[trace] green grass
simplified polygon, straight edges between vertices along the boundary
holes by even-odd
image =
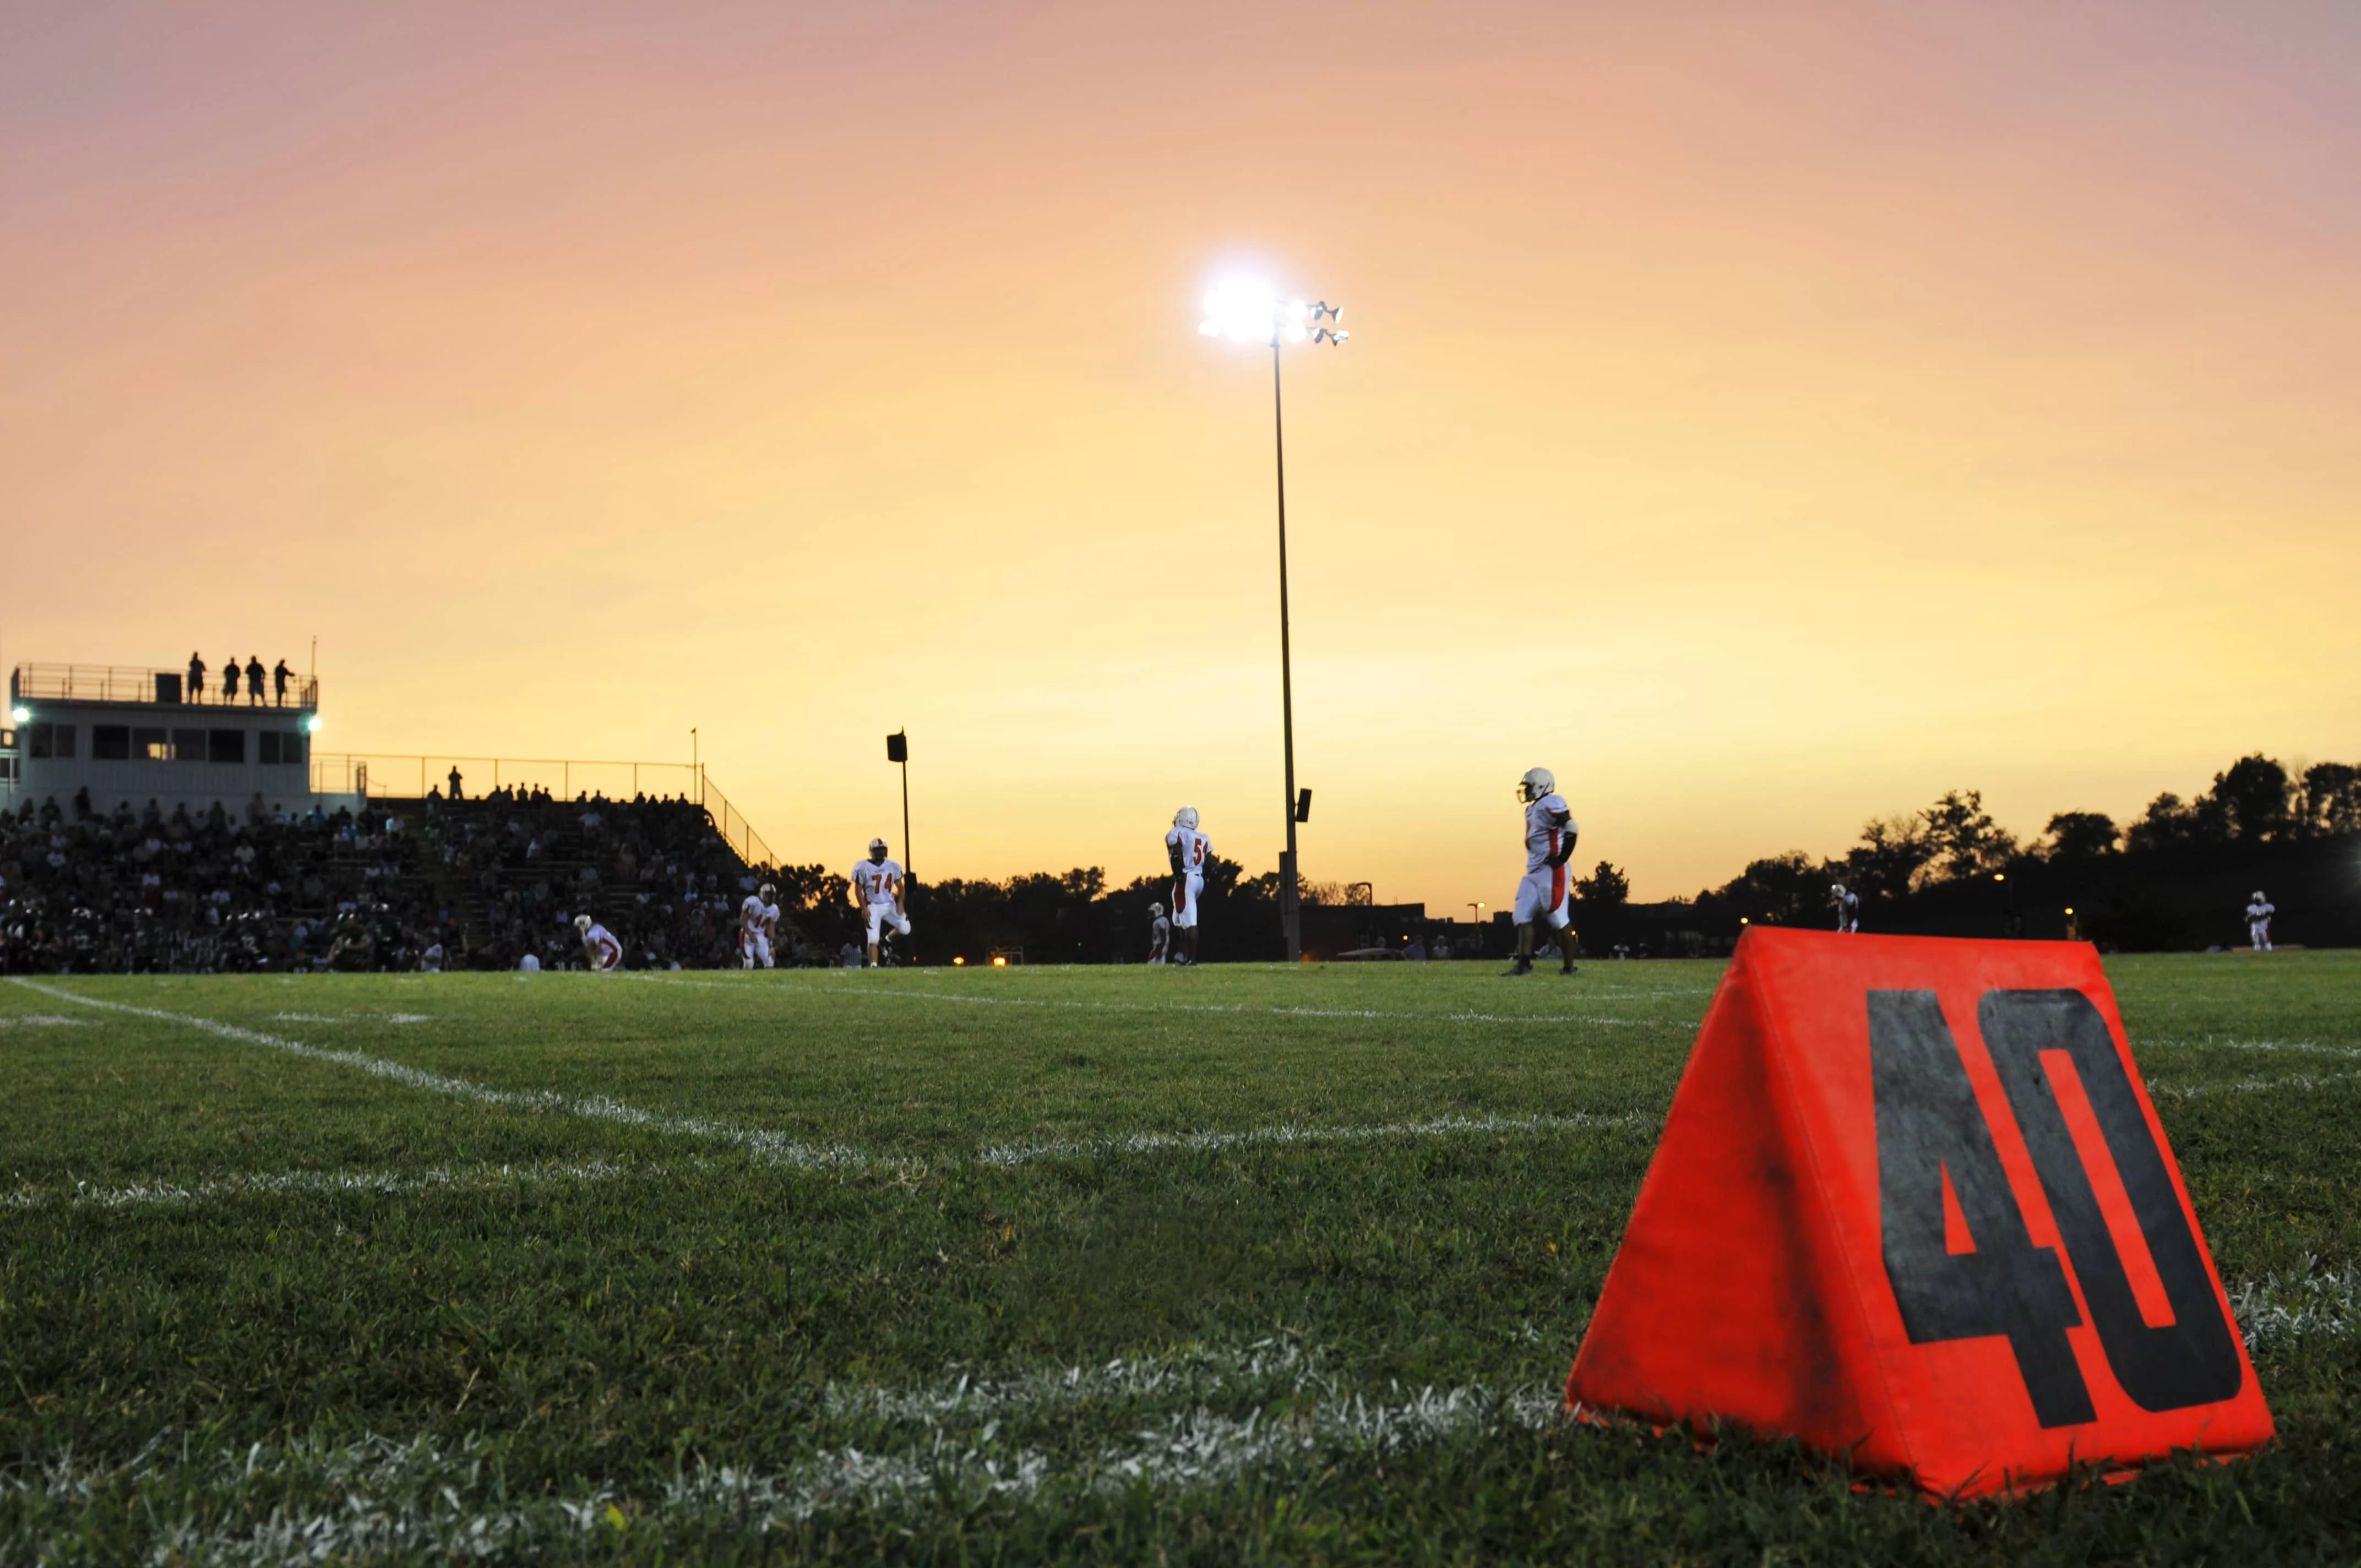
[[[2361,955],[2123,959],[2110,971],[2224,1276],[2238,1297],[2283,1442],[2256,1460],[1956,1509],[1856,1486],[1841,1466],[1781,1444],[1568,1428],[1551,1414],[1720,966],[1631,962],[1505,984],[1477,965],[730,975],[84,980],[0,987],[0,1561],[887,1560],[2257,1563],[2361,1560],[2361,1443],[2350,1433],[2361,1359]],[[55,992],[170,1014],[93,1009]]]

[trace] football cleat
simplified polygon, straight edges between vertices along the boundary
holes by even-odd
[[[1519,798],[1526,802],[1537,800],[1555,792],[1555,783],[1554,773],[1546,768],[1535,767],[1526,771],[1519,784]]]
[[[1510,969],[1502,971],[1502,978],[1527,976],[1533,972],[1532,959],[1528,956],[1520,955],[1514,959]]]

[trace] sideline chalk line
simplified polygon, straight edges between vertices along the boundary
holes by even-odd
[[[20,977],[9,977],[11,983],[59,1000],[95,1009],[123,1013],[192,1027],[225,1038],[317,1062],[349,1068],[412,1088],[486,1104],[561,1113],[736,1146],[757,1157],[786,1165],[811,1168],[866,1164],[867,1157],[857,1150],[814,1146],[765,1129],[749,1129],[707,1119],[660,1115],[605,1096],[570,1097],[547,1090],[516,1091],[500,1089],[349,1050],[321,1047],[199,1016],[91,998]]]
[[[775,982],[766,988],[725,981],[680,980],[636,970],[631,977],[653,984],[730,991],[756,995],[785,993],[822,996],[843,993],[884,1000],[927,1000],[981,1005],[1148,1014],[1200,1014],[1525,1025],[1574,1024],[1610,1026],[1695,1028],[1697,1021],[1682,1018],[1645,1019],[1567,1014],[1509,1014],[1367,1009],[1258,1006],[1244,1004],[1112,1003],[1036,998],[978,996],[911,988],[848,983],[832,992],[822,986],[798,982]],[[1635,996],[1658,993],[1624,993]]]

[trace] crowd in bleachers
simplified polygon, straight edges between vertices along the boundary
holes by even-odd
[[[738,905],[764,877],[740,861],[697,803],[674,798],[555,800],[546,793],[505,790],[479,799],[370,802],[360,811],[267,811],[258,800],[243,811],[93,810],[86,797],[0,812],[0,972],[204,972],[516,969],[529,953],[543,970],[581,966],[573,916],[588,912],[624,943],[629,967],[735,967]],[[799,931],[781,929],[782,962],[804,953]]]

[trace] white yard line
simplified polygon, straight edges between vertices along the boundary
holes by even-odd
[[[0,1210],[82,1209],[111,1210],[215,1203],[287,1193],[401,1196],[437,1189],[479,1189],[638,1178],[667,1179],[713,1170],[701,1159],[661,1165],[592,1161],[533,1165],[484,1164],[410,1171],[295,1169],[222,1175],[184,1182],[160,1179],[106,1186],[79,1182],[71,1189],[29,1189],[0,1194]],[[1524,1116],[1446,1116],[1414,1122],[1326,1126],[1286,1124],[1235,1130],[1168,1134],[1145,1132],[1095,1138],[989,1146],[972,1157],[986,1168],[1013,1168],[1058,1158],[1371,1143],[1435,1137],[1544,1134],[1598,1129],[1653,1128],[1658,1118],[1637,1113]],[[837,1165],[847,1168],[957,1168],[966,1162],[955,1157],[917,1153],[873,1154],[839,1145]]]
[[[2244,1040],[2232,1038],[2144,1038],[2135,1043],[2135,1051],[2158,1048],[2171,1050],[2224,1050],[2264,1053],[2284,1053],[2329,1057],[2348,1059],[2361,1059],[2361,1047],[2325,1045],[2309,1041]]]
[[[1053,1140],[1031,1144],[986,1147],[976,1157],[979,1164],[1005,1167],[1082,1156],[1222,1151],[1226,1149],[1390,1141],[1432,1137],[1654,1126],[1659,1119],[1638,1113],[1521,1116],[1446,1116],[1421,1121],[1339,1126],[1282,1124],[1235,1131],[1205,1131],[1180,1134],[1142,1133],[1082,1140]]]
[[[785,992],[812,995],[850,994],[884,1000],[927,1000],[981,1005],[1145,1014],[1203,1014],[1522,1025],[1576,1024],[1609,1026],[1658,1026],[1695,1028],[1697,1021],[1685,1018],[1646,1019],[1571,1014],[1500,1014],[1485,1013],[1268,1006],[1176,1003],[1140,1003],[988,996],[849,983],[833,990],[807,983],[776,983],[759,989],[743,982],[686,981],[640,973],[634,977],[656,984],[745,992],[759,994]]]
[[[87,1020],[44,1014],[16,1014],[12,1015],[0,1015],[0,1028],[21,1027],[77,1027],[87,1026]]]
[[[436,1167],[416,1171],[292,1169],[209,1178],[185,1184],[161,1180],[107,1186],[78,1182],[72,1190],[28,1190],[0,1194],[0,1209],[35,1210],[53,1207],[104,1210],[206,1204],[229,1200],[289,1193],[382,1196],[397,1196],[434,1190],[470,1190],[597,1181],[627,1177],[664,1177],[673,1173],[672,1167],[591,1161],[565,1164],[513,1165],[481,1164],[454,1168]],[[684,1169],[709,1168],[702,1162],[691,1162]]]
[[[1317,1464],[1376,1464],[1449,1439],[1543,1430],[1563,1420],[1554,1386],[1498,1393],[1480,1385],[1344,1393],[1301,1352],[1257,1347],[1243,1356],[1199,1355],[1023,1375],[1026,1408],[1112,1404],[1118,1409],[1162,1395],[1229,1391],[1245,1414],[1196,1403],[1136,1411],[1128,1437],[1063,1453],[1019,1444],[1002,1434],[1013,1400],[978,1396],[963,1378],[947,1404],[932,1393],[874,1386],[831,1387],[826,1402],[859,1422],[875,1409],[929,1429],[891,1453],[840,1443],[774,1475],[699,1462],[645,1497],[630,1496],[609,1482],[559,1498],[511,1504],[501,1496],[492,1439],[472,1437],[447,1452],[427,1437],[224,1449],[208,1455],[167,1454],[162,1440],[121,1465],[96,1465],[68,1457],[0,1476],[0,1492],[35,1493],[65,1510],[118,1504],[127,1487],[154,1530],[153,1554],[271,1564],[406,1552],[456,1556],[515,1552],[641,1520],[763,1530],[841,1508],[922,1508],[943,1501],[1027,1500],[1048,1492],[1181,1491],[1228,1485],[1251,1473]],[[1261,1408],[1279,1395],[1314,1394],[1279,1418]]]
[[[404,1553],[457,1557],[522,1553],[638,1523],[764,1530],[845,1508],[922,1509],[1148,1488],[1170,1493],[1229,1486],[1256,1474],[1381,1464],[1452,1439],[1509,1438],[1558,1425],[1562,1393],[1554,1384],[1499,1392],[1475,1382],[1440,1388],[1352,1387],[1329,1355],[1286,1341],[1266,1340],[1237,1349],[1191,1347],[1171,1354],[983,1376],[956,1370],[918,1384],[830,1383],[813,1413],[826,1447],[774,1474],[698,1461],[649,1492],[600,1482],[562,1497],[511,1501],[500,1478],[500,1433],[470,1436],[448,1451],[428,1437],[261,1445],[194,1453],[161,1437],[121,1464],[91,1463],[71,1453],[0,1472],[0,1494],[37,1495],[59,1511],[57,1529],[71,1533],[84,1509],[133,1510],[150,1523],[150,1555],[273,1564]],[[2309,1336],[2348,1339],[2361,1327],[2361,1267],[2327,1268],[2307,1255],[2298,1271],[2234,1287],[2229,1293],[2248,1344],[2261,1356],[2283,1353]],[[1060,1452],[1040,1438],[1071,1426],[1070,1410],[1128,1430],[1124,1438]]]
[[[2333,1084],[2349,1083],[2361,1079],[2361,1070],[2312,1075],[2296,1074],[2276,1079],[2247,1079],[2229,1082],[2185,1084],[2150,1079],[2146,1085],[2151,1096],[2184,1101],[2232,1093],[2264,1092],[2289,1089],[2312,1090]]]
[[[772,1130],[743,1128],[701,1118],[662,1115],[603,1096],[572,1097],[544,1090],[520,1091],[503,1090],[353,1051],[321,1047],[195,1015],[93,999],[16,976],[10,982],[62,1002],[170,1023],[312,1061],[351,1069],[427,1092],[442,1094],[478,1103],[558,1113],[734,1146],[762,1159],[790,1166],[812,1168],[865,1165],[868,1156],[855,1149],[809,1146]]]

